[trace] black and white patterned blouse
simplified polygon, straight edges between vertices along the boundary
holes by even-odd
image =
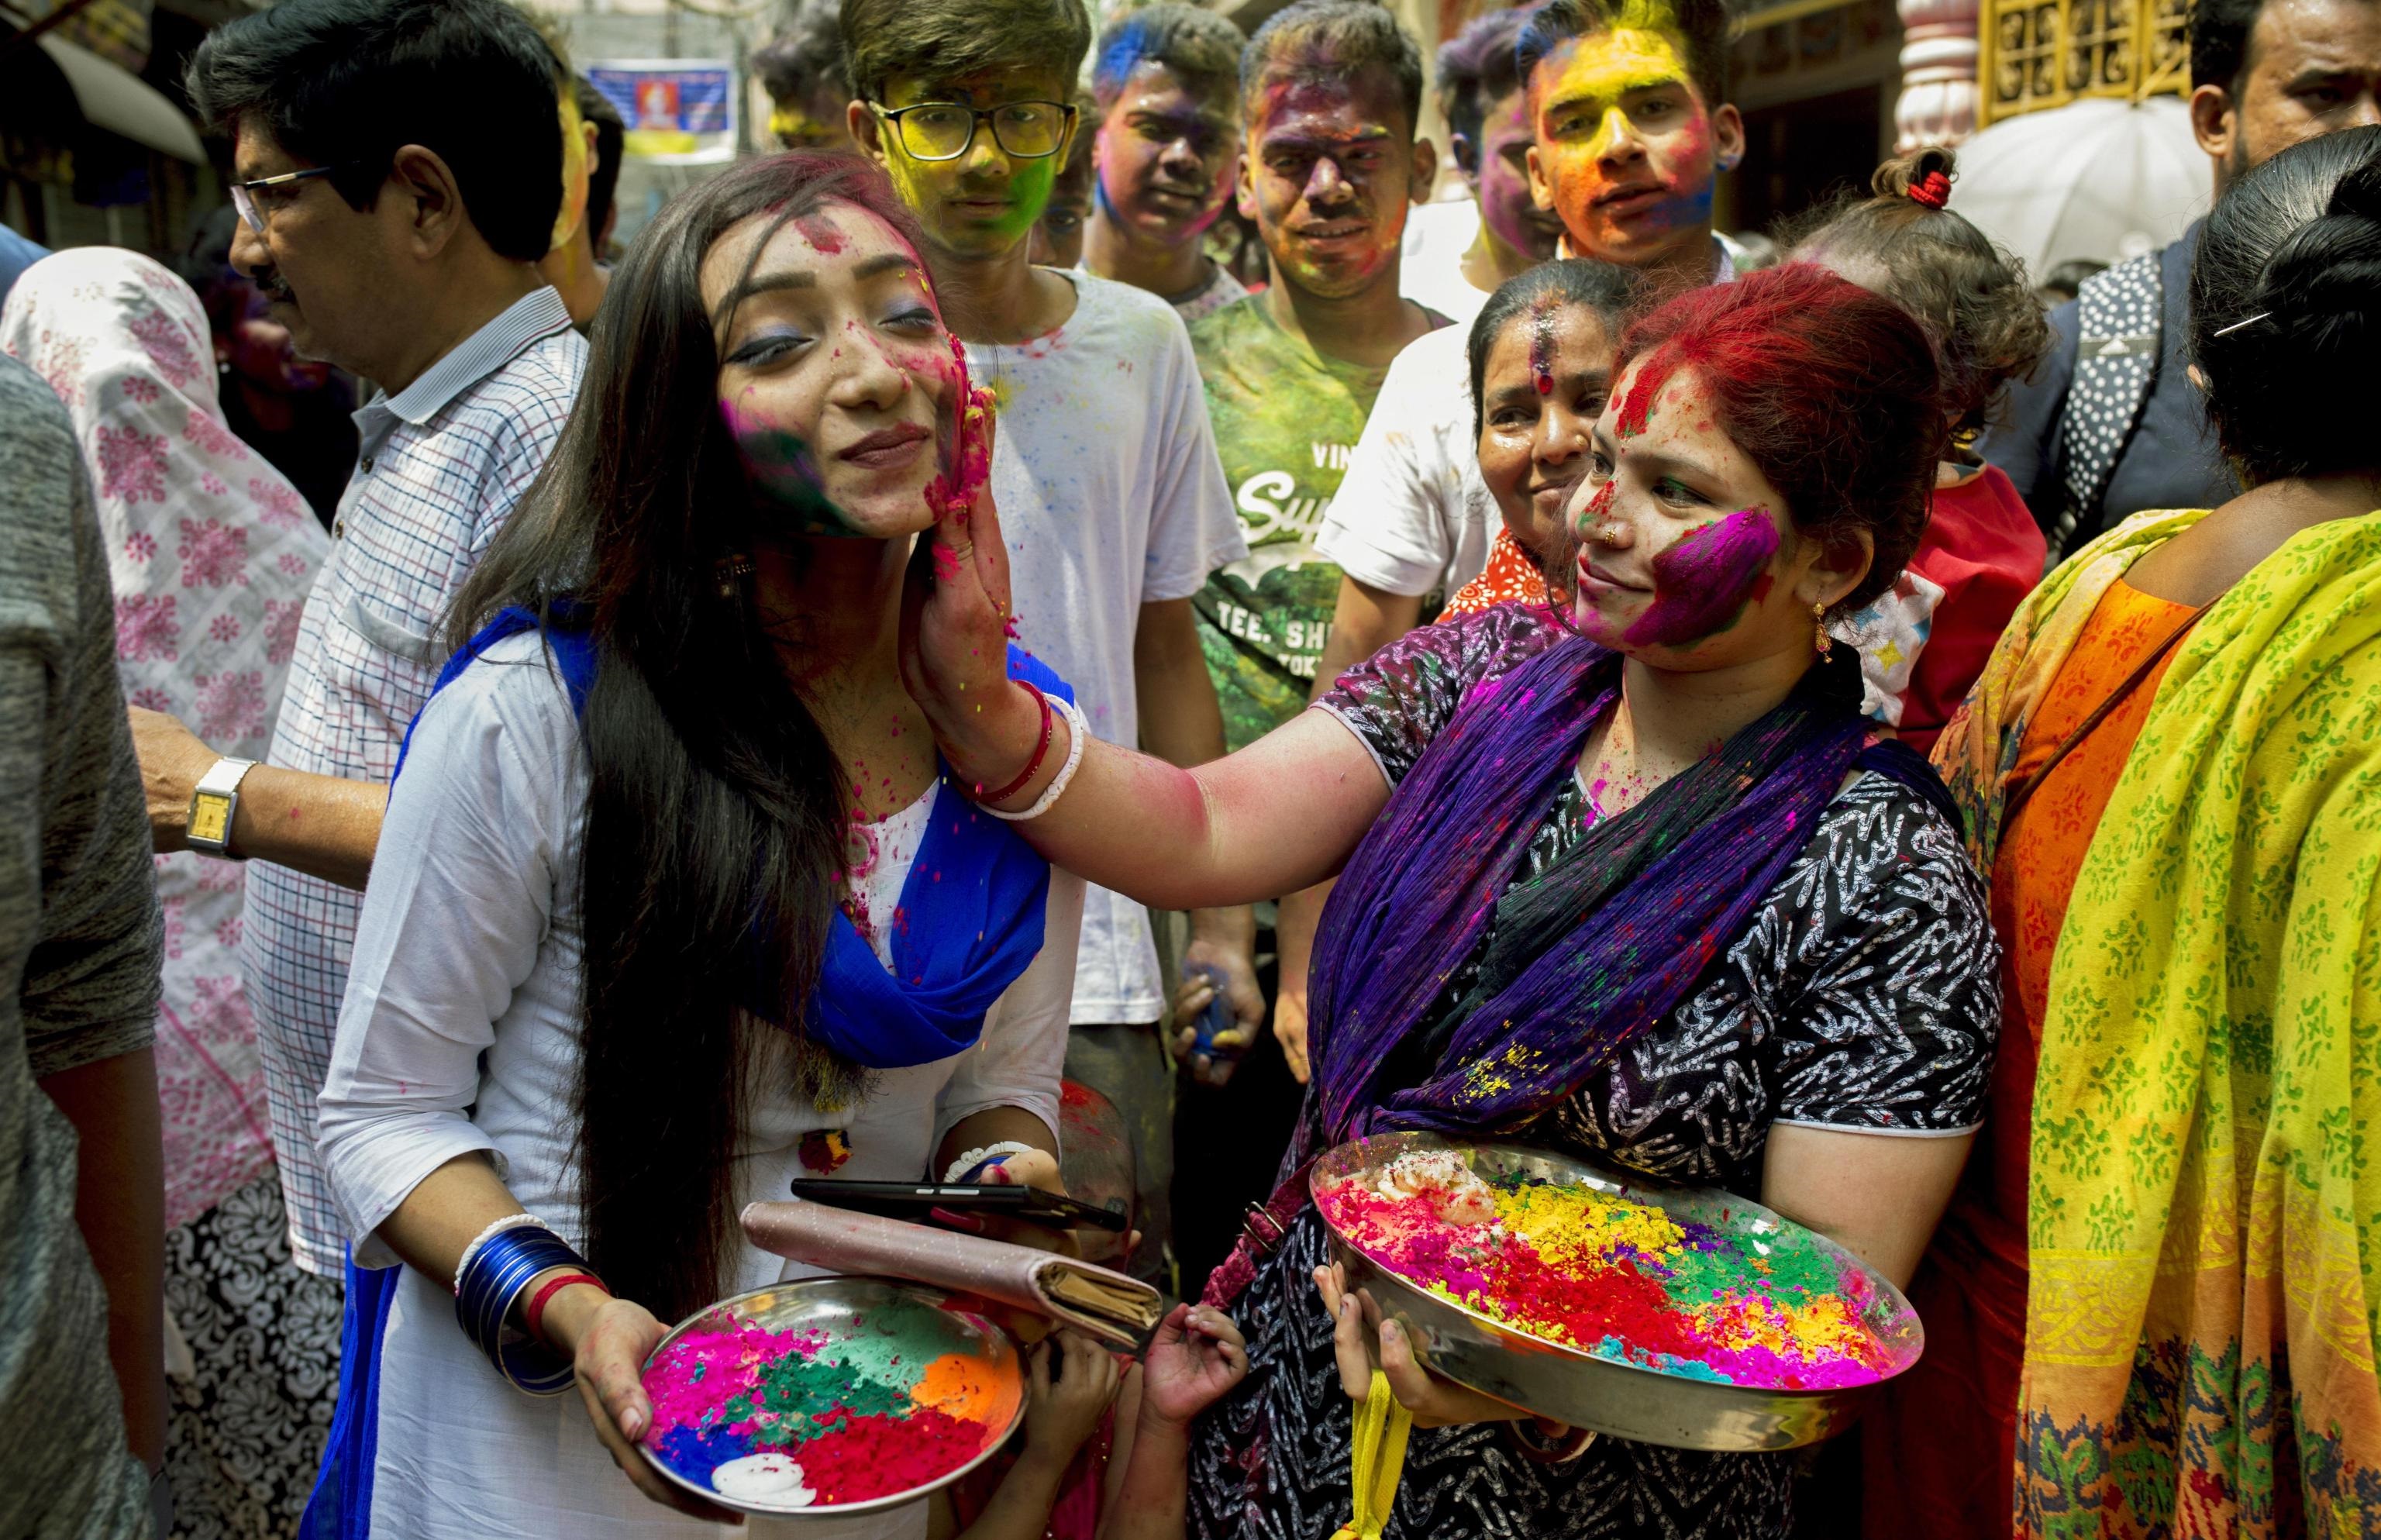
[[[1638,1037],[1521,1138],[1652,1174],[1755,1193],[1769,1127],[1777,1122],[1915,1136],[1960,1134],[1979,1123],[1998,1021],[1998,959],[1984,891],[1952,825],[1925,799],[1887,776],[1866,775],[1841,791],[1741,935],[1658,1029]],[[1530,1461],[1500,1424],[1413,1432],[1389,1540],[1533,1540],[1539,1536],[1768,1537],[1785,1534],[1790,1519],[1790,1456],[1701,1454],[1603,1438],[1565,1466]],[[1191,1460],[1191,1528],[1203,1540],[1318,1540],[1348,1519],[1349,1412],[1310,1272],[1328,1260],[1325,1229],[1310,1207],[1234,1309],[1251,1342],[1252,1375],[1203,1421]],[[1511,605],[1413,632],[1346,677],[1322,704],[1362,740],[1394,787],[1472,690],[1535,655],[1562,636]],[[1564,788],[1514,878],[1532,877],[1584,837],[1591,814],[1575,777]]]

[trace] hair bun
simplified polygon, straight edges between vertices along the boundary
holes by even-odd
[[[2376,158],[2360,166],[2342,178],[2334,190],[2326,210],[2328,216],[2349,216],[2381,223],[2381,158]]]
[[[1886,160],[1873,175],[1871,188],[1876,198],[1916,201],[1932,207],[1942,207],[1956,171],[1956,157],[1950,149],[1939,146],[1929,146]]]

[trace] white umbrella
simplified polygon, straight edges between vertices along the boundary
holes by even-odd
[[[1974,135],[1958,148],[1958,175],[1950,206],[2024,261],[2036,277],[2059,262],[2079,257],[2112,263],[2171,242],[2211,205],[2212,165],[2190,134],[2187,107],[2180,97],[2157,97],[2139,104],[2095,98],[2003,120]]]

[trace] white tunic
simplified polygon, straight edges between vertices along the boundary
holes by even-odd
[[[420,721],[383,830],[321,1109],[320,1145],[364,1267],[396,1263],[373,1231],[421,1179],[455,1155],[485,1150],[520,1203],[583,1250],[584,1231],[570,1155],[577,1131],[569,1102],[578,1059],[580,925],[573,879],[587,778],[575,716],[533,634],[504,641],[437,696]],[[395,1299],[384,1342],[372,1533],[408,1540],[706,1535],[738,1533],[690,1520],[647,1501],[611,1464],[577,1395],[534,1399],[507,1386],[460,1332],[448,1291],[409,1269]],[[993,1106],[1023,1106],[1055,1130],[1083,890],[1079,878],[1053,870],[1043,952],[990,1009],[980,1043],[950,1060],[880,1073],[869,1101],[831,1116],[791,1095],[756,1099],[739,1155],[737,1204],[787,1196],[806,1132],[845,1129],[853,1153],[837,1175],[853,1179],[917,1179],[953,1123]],[[880,855],[856,894],[870,914],[891,914],[931,801],[924,800],[873,828]],[[802,1524],[804,1536],[922,1534],[922,1507],[854,1525]],[[738,1291],[810,1271],[747,1247],[727,1285]]]

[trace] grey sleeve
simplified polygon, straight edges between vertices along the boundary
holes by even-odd
[[[0,513],[11,535],[0,544],[0,784],[35,791],[31,804],[9,810],[10,840],[39,840],[40,891],[0,893],[0,928],[31,937],[19,993],[30,1066],[36,1079],[148,1046],[153,1039],[163,939],[144,801],[114,656],[113,603],[86,475],[66,413],[36,376],[14,366],[0,373],[0,418],[12,425],[0,439]]]

